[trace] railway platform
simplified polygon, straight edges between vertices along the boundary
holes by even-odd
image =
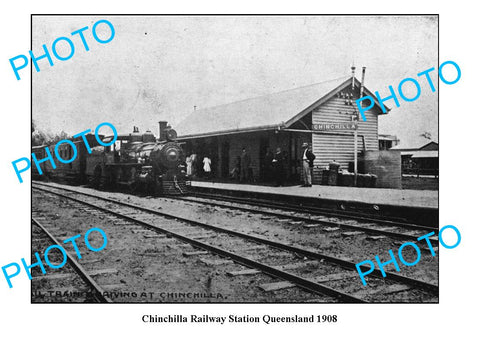
[[[272,200],[333,209],[345,211],[357,211],[387,217],[395,217],[422,224],[438,225],[438,191],[430,190],[420,190],[377,188],[365,188],[315,185],[311,187],[292,186],[278,187],[232,183],[225,183],[198,181],[191,181],[192,190],[198,192],[256,199]]]

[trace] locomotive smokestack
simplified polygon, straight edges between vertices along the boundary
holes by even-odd
[[[166,121],[159,121],[159,141],[165,141],[167,139],[166,134],[166,130],[168,122]]]

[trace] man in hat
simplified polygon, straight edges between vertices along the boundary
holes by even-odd
[[[276,148],[276,152],[273,157],[272,162],[273,171],[275,179],[276,184],[275,185],[276,187],[281,186],[283,186],[285,178],[284,164],[284,160],[285,158],[282,152],[280,147]]]
[[[307,187],[311,187],[312,185],[312,172],[315,156],[311,150],[309,144],[307,143],[303,143],[302,146],[302,161],[303,167],[304,183],[305,184],[301,186]]]

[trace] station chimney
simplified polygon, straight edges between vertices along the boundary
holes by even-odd
[[[364,83],[365,77],[366,67],[362,67],[362,74],[360,90],[360,98],[364,97],[363,96],[364,90]]]
[[[355,73],[356,67],[352,65],[351,69],[352,71],[352,91],[353,93],[355,82]]]

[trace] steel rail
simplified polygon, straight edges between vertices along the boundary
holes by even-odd
[[[58,193],[43,188],[33,187],[31,189],[41,190],[91,207],[108,213],[161,233],[171,236],[197,247],[214,253],[221,256],[229,258],[247,267],[259,270],[271,276],[280,278],[290,282],[304,289],[316,294],[331,296],[342,300],[349,303],[369,303],[362,299],[342,292],[329,287],[287,272],[282,270],[256,261],[217,247],[168,230],[140,220],[82,200]],[[97,199],[104,199],[102,198],[94,197]]]
[[[206,205],[213,205],[219,207],[231,209],[236,209],[257,214],[269,215],[281,218],[286,218],[298,221],[302,221],[314,224],[322,224],[332,226],[337,226],[342,228],[360,230],[373,235],[385,235],[395,239],[404,241],[407,240],[416,239],[417,237],[412,235],[368,227],[359,226],[347,223],[335,222],[315,218],[301,217],[295,217],[287,214],[265,211],[253,208],[240,207],[224,204],[210,202],[200,201],[192,199],[172,196],[168,196],[169,198],[189,202],[198,203]],[[438,239],[433,238],[431,241],[438,245]],[[304,213],[304,211],[296,211],[299,212]],[[283,208],[284,211],[289,209]],[[381,223],[386,225],[386,222]]]
[[[89,287],[93,289],[94,293],[94,297],[101,303],[114,303],[109,297],[104,296],[104,290],[97,284],[93,278],[89,276],[87,272],[73,257],[69,252],[65,250],[67,257],[67,261],[70,265],[85,282]],[[61,246],[61,243],[37,220],[32,217],[32,222],[40,228],[55,245]]]
[[[301,217],[294,217],[285,214],[260,210],[252,208],[237,207],[224,204],[201,202],[190,199],[173,196],[167,196],[168,198],[176,200],[189,201],[197,203],[208,204],[231,209],[236,209],[257,214],[269,215],[282,218],[286,218],[294,220],[308,222],[314,224],[322,224],[330,226],[363,231],[371,235],[377,235],[375,236],[385,235],[395,239],[403,241],[415,239],[418,237],[411,235],[368,227],[364,227],[356,225],[313,218]],[[45,184],[35,183],[51,188],[55,188],[85,195],[91,195],[93,194],[82,193],[72,189],[53,186]],[[438,245],[438,239],[434,237],[430,239],[434,245]],[[153,212],[164,215],[168,215],[169,214],[152,211]],[[105,198],[101,198],[105,200],[113,200],[110,202],[117,202],[114,200]],[[139,209],[139,206],[135,207]],[[173,218],[175,216],[169,216]]]
[[[323,254],[313,251],[305,249],[299,246],[289,245],[279,242],[266,239],[259,236],[238,232],[220,227],[207,224],[161,212],[133,204],[127,203],[112,199],[100,197],[92,194],[80,192],[72,189],[49,186],[48,187],[66,191],[105,201],[132,208],[142,211],[187,223],[191,225],[196,225],[204,228],[254,241],[288,251],[297,253],[304,256],[319,260],[325,260],[351,270],[357,271],[355,263],[335,257]],[[438,294],[438,286],[430,283],[408,277],[392,272],[385,272],[387,278],[398,282],[416,287],[433,293]],[[381,279],[385,278],[379,270],[376,269],[368,275]],[[36,188],[38,189],[84,203],[82,200],[71,198],[63,194],[52,192],[43,188]],[[106,210],[115,214],[115,212],[99,207],[103,210]],[[360,267],[363,271],[367,271],[366,267]],[[99,208],[91,203],[86,203],[94,207]],[[134,218],[126,217],[129,220]]]
[[[299,207],[288,203],[284,203],[280,204],[257,199],[245,199],[223,195],[210,194],[206,193],[192,192],[190,193],[194,196],[223,201],[227,201],[250,205],[262,206],[264,207],[278,209],[295,211],[296,212],[329,216],[350,219],[354,219],[372,223],[393,225],[406,228],[428,230],[438,230],[438,228],[410,223],[392,220],[384,220],[372,217],[372,215],[363,215],[358,213],[352,212],[348,214],[341,213],[331,209],[319,208],[308,206]],[[177,197],[180,199],[187,199],[185,198]]]

